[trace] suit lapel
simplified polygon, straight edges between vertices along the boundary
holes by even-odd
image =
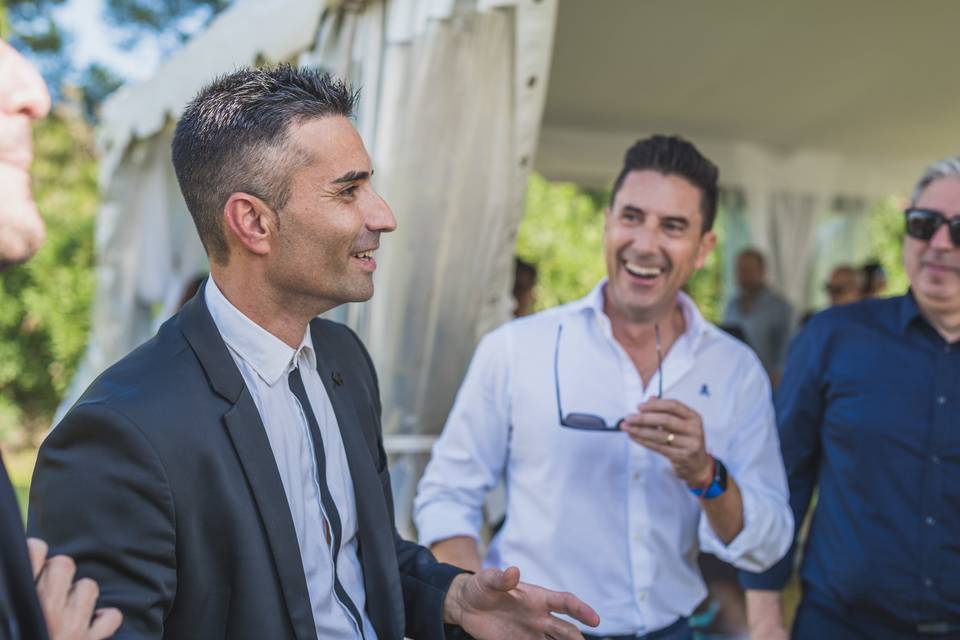
[[[212,388],[234,405],[223,415],[224,423],[252,492],[271,550],[287,609],[297,640],[316,640],[316,630],[296,534],[283,486],[261,418],[254,402],[207,309],[202,284],[198,293],[184,308],[180,315],[181,329],[204,369]]]
[[[396,568],[397,562],[393,523],[388,512],[384,491],[377,473],[373,455],[368,445],[351,399],[351,382],[355,385],[360,383],[348,377],[358,369],[358,363],[352,361],[348,367],[337,361],[336,351],[319,329],[316,322],[311,327],[315,351],[317,355],[317,369],[334,409],[345,450],[355,495],[359,537],[368,614],[380,640],[399,639],[403,637],[403,616],[402,593]]]

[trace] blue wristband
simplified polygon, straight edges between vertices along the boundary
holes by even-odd
[[[715,468],[714,475],[709,485],[705,488],[694,488],[688,487],[689,491],[697,497],[708,500],[715,498],[723,494],[727,488],[727,471],[720,459],[714,458],[715,464]]]

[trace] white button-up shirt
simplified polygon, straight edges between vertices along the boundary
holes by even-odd
[[[487,550],[484,566],[519,566],[523,580],[552,589],[574,592],[598,611],[602,624],[591,634],[641,634],[658,630],[691,613],[707,594],[695,560],[699,549],[742,568],[759,572],[783,557],[792,539],[793,525],[767,375],[752,350],[704,320],[693,302],[683,293],[678,297],[687,327],[663,359],[663,396],[683,402],[702,416],[707,450],[723,461],[743,493],[744,529],[728,546],[719,539],[685,484],[675,476],[666,458],[635,443],[623,432],[589,432],[560,426],[553,370],[558,328],[564,326],[559,347],[559,382],[563,413],[595,413],[613,424],[658,392],[658,373],[645,388],[628,354],[613,337],[610,321],[603,311],[603,281],[585,299],[507,324],[482,339],[419,487],[414,514],[422,545],[457,536],[479,537],[484,497],[505,476],[507,493],[506,522]]]
[[[255,402],[264,426],[288,502],[297,537],[318,637],[327,640],[354,640],[362,636],[347,608],[334,594],[334,558],[326,537],[326,516],[321,502],[313,441],[303,409],[289,387],[288,374],[299,367],[306,392],[318,423],[325,450],[327,482],[342,522],[342,542],[336,565],[338,579],[361,614],[365,640],[376,640],[376,634],[365,610],[365,592],[362,569],[358,553],[357,520],[354,489],[336,416],[316,367],[316,356],[308,326],[299,348],[293,349],[248,318],[226,299],[211,277],[207,283],[204,294],[209,311]]]

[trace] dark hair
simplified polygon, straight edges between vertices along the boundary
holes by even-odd
[[[352,117],[356,96],[343,82],[317,70],[283,64],[275,67],[255,69],[245,68],[219,77],[202,89],[187,106],[176,128],[172,146],[172,158],[179,185],[202,242],[211,259],[222,262],[227,260],[227,248],[223,228],[223,206],[231,194],[241,191],[256,196],[274,208],[282,208],[289,197],[289,179],[293,171],[311,160],[307,154],[296,149],[289,137],[290,126],[311,119],[332,116]]]
[[[870,295],[874,293],[878,282],[886,279],[886,274],[884,268],[880,262],[876,261],[870,261],[863,265],[861,269],[863,279],[862,292],[866,295]]]
[[[515,273],[513,291],[513,296],[516,298],[525,291],[531,289],[535,286],[537,279],[537,269],[534,265],[519,258],[515,257],[514,261]]]
[[[758,264],[761,270],[766,271],[766,259],[763,253],[759,249],[752,247],[747,247],[741,251],[737,256],[737,261],[747,258],[754,259]]]
[[[627,150],[624,159],[623,166],[615,182],[610,201],[611,206],[627,175],[633,171],[652,170],[668,176],[675,175],[684,178],[701,190],[701,211],[704,218],[702,232],[712,229],[716,216],[718,197],[718,179],[719,171],[716,165],[702,155],[693,144],[679,136],[655,135],[638,141]]]

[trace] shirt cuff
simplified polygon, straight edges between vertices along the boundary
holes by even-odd
[[[738,575],[739,581],[744,590],[765,590],[782,591],[787,583],[792,573],[794,553],[792,547],[786,556],[766,571],[759,573],[741,570]]]
[[[743,486],[739,486],[743,504],[743,529],[727,546],[720,540],[710,525],[706,516],[702,516],[700,525],[701,547],[703,551],[710,553],[742,570],[762,572],[781,559],[788,549],[793,537],[792,515],[785,499],[781,505],[775,499],[757,496],[755,492]]]
[[[468,536],[478,541],[482,515],[474,515],[469,512],[450,504],[444,505],[433,505],[422,507],[417,513],[415,518],[418,534],[419,543],[428,548],[433,544],[439,541],[458,536]]]

